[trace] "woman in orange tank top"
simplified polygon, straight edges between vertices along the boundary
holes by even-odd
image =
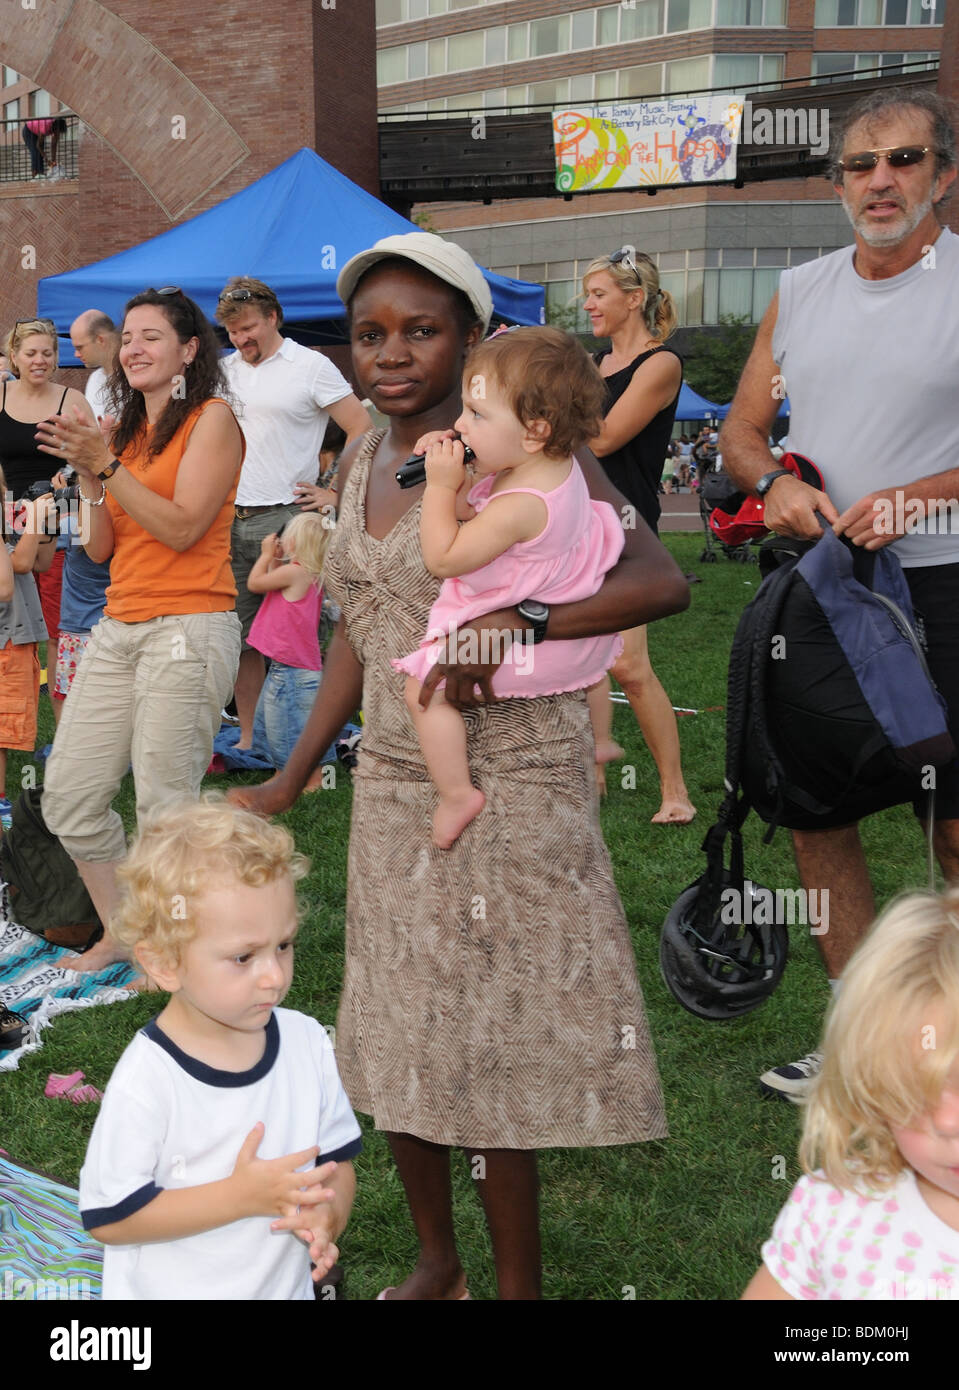
[[[235,491],[245,447],[242,432],[227,401],[215,333],[198,306],[178,289],[144,291],[126,305],[117,367],[110,382],[117,413],[98,430],[76,410],[38,426],[38,446],[79,473],[83,543],[93,561],[112,561],[105,614],[93,630],[69,694],[46,772],[43,805],[46,822],[74,859],[105,927],[117,900],[116,866],[126,856],[123,823],[111,804],[132,761],[138,815],[177,796],[197,796],[223,708],[235,681],[240,645],[229,541]],[[125,957],[108,933],[70,968],[96,971]]]

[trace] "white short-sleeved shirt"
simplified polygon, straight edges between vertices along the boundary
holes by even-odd
[[[104,369],[98,367],[93,370],[86,383],[84,390],[85,397],[98,419],[110,412],[107,388],[107,375]]]
[[[293,502],[293,485],[298,482],[315,483],[318,475],[319,455],[328,420],[328,407],[353,393],[349,383],[325,356],[285,337],[275,355],[253,366],[245,362],[238,350],[224,358],[222,363],[232,392],[238,403],[238,417],[246,439],[247,448],[238,486],[236,505],[249,507]]]
[[[242,1144],[258,1120],[266,1127],[257,1157],[271,1159],[320,1145],[321,1161],[350,1159],[361,1150],[360,1130],[343,1089],[328,1036],[315,1020],[293,1010],[275,1009],[267,1025],[265,1054],[252,1069],[238,1074],[212,1068],[183,1053],[152,1020],[136,1035],[119,1061],[105,1093],[80,1176],[79,1207],[85,1230],[111,1224],[138,1212],[163,1190],[196,1186],[230,1177]],[[307,1247],[291,1232],[272,1233],[270,1216],[239,1219],[229,1225],[182,1239],[136,1245],[107,1245],[104,1250],[103,1299],[298,1300],[314,1298]]]
[[[907,1168],[893,1187],[870,1198],[835,1188],[819,1174],[803,1176],[791,1193],[761,1254],[767,1269],[787,1293],[800,1300],[892,1300],[959,1299],[959,1232],[947,1225],[927,1205],[918,1188],[914,1172]]]

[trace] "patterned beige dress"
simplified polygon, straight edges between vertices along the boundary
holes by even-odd
[[[470,765],[487,805],[448,852],[431,846],[431,821],[436,798],[403,697],[404,677],[389,662],[418,646],[440,584],[423,565],[419,542],[420,506],[413,507],[381,542],[366,531],[365,500],[372,455],[382,433],[369,434],[349,474],[326,563],[325,584],[345,616],[350,644],[364,668],[364,734],[355,780],[349,859],[345,978],[337,1028],[337,1057],[344,1084],[354,1108],[372,1115],[378,1128],[455,1146],[528,1149],[608,1145],[664,1137],[667,1132],[657,1072],[626,924],[597,816],[589,719],[583,692],[544,698],[507,700],[467,713]]]

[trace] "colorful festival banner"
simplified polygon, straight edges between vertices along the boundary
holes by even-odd
[[[659,186],[733,180],[736,176],[736,152],[744,106],[742,96],[716,95],[696,98],[666,99],[628,104],[595,105],[554,110],[553,120],[557,191],[586,192],[654,185]]]

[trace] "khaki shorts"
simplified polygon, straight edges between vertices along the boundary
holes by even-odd
[[[0,748],[33,752],[36,740],[38,703],[40,686],[40,667],[37,644],[31,643],[17,645],[9,642],[0,651]],[[0,786],[0,796],[5,794]]]
[[[132,762],[138,818],[157,805],[178,798],[196,798],[212,753],[213,740],[220,726],[222,708],[233,690],[239,661],[240,635],[236,614],[232,611],[206,614],[169,615],[130,625],[104,616],[95,626],[64,706],[45,774],[43,802],[44,819],[74,860],[99,862],[121,860],[127,853],[123,822],[111,805],[129,766]]]
[[[241,625],[242,651],[250,650],[247,640],[252,623],[265,595],[251,593],[247,587],[247,578],[260,556],[262,541],[270,534],[277,531],[291,518],[301,514],[301,508],[293,504],[279,504],[267,511],[254,514],[246,518],[235,518],[231,531],[231,562],[237,590],[236,609]]]

